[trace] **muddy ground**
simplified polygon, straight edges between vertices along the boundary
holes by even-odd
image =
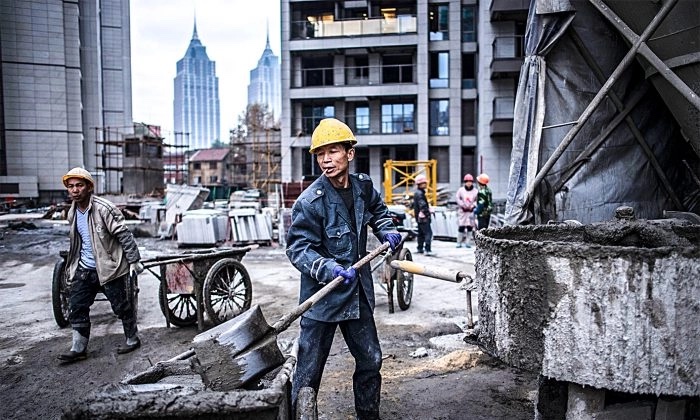
[[[70,348],[70,329],[56,326],[51,307],[51,277],[59,250],[67,248],[66,225],[34,220],[26,222],[26,229],[10,228],[7,221],[0,221],[0,419],[58,419],[69,404],[106,385],[118,383],[128,375],[140,372],[159,361],[168,359],[190,348],[191,339],[198,333],[197,328],[167,328],[157,300],[158,279],[149,273],[140,275],[139,324],[143,347],[129,355],[117,355],[115,349],[123,340],[120,321],[112,314],[107,302],[96,302],[92,311],[93,328],[87,360],[71,365],[61,365],[55,357]],[[385,291],[376,286],[376,318],[384,356],[381,413],[382,419],[533,419],[537,376],[504,365],[462,340],[466,322],[466,294],[454,283],[415,276],[413,301],[407,311],[389,312]],[[259,304],[270,324],[297,306],[298,274],[277,244],[248,252],[242,260],[252,279],[254,304]],[[354,419],[352,387],[353,360],[338,332],[326,369],[318,399],[319,419]],[[435,241],[433,248],[438,257],[413,256],[416,262],[473,273],[473,250],[455,249],[453,242]],[[181,252],[176,242],[141,237],[137,239],[144,257]],[[278,338],[283,343],[292,342],[298,331],[298,320]],[[406,243],[410,250],[415,251],[414,241]]]

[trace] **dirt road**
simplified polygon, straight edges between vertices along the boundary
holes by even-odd
[[[70,329],[57,328],[51,309],[51,276],[59,250],[67,248],[66,227],[43,221],[32,221],[37,228],[25,230],[1,228],[0,255],[0,419],[58,419],[68,404],[105,385],[117,383],[129,374],[140,372],[159,361],[167,359],[188,349],[192,338],[197,334],[196,328],[167,328],[157,300],[157,279],[149,274],[140,275],[139,324],[143,347],[132,354],[117,355],[115,349],[123,340],[120,321],[112,314],[108,302],[96,302],[92,311],[93,328],[87,360],[73,365],[60,365],[55,357],[70,347]],[[466,321],[466,295],[453,283],[416,276],[412,303],[408,310],[389,314],[387,297],[381,288],[376,287],[376,317],[384,355],[381,415],[383,419],[533,419],[536,376],[503,365],[461,340]],[[276,247],[263,247],[248,253],[242,261],[251,275],[254,304],[259,304],[269,322],[273,322],[296,306],[298,293],[298,273],[289,263],[282,250]],[[323,419],[354,419],[352,387],[353,360],[338,333],[327,365],[318,399],[319,417]],[[435,241],[433,248],[438,257],[413,256],[417,262],[473,273],[473,250],[454,249],[454,243]],[[175,243],[148,238],[136,238],[145,257],[179,251]],[[299,331],[296,321],[278,340],[291,342]],[[415,251],[415,242],[408,242],[408,248]]]

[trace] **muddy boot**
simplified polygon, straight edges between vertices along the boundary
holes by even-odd
[[[141,346],[141,342],[137,334],[135,334],[131,337],[127,338],[125,346],[121,346],[117,348],[117,354],[124,354],[129,353],[137,349]]]
[[[78,361],[85,360],[87,357],[87,351],[88,337],[84,336],[79,332],[73,329],[72,334],[73,334],[71,350],[67,353],[61,354],[58,357],[58,359],[65,363],[72,363]]]

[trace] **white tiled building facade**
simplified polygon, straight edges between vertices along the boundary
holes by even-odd
[[[97,139],[105,139],[103,129],[111,126],[114,132],[125,133],[132,131],[129,0],[86,1],[82,0],[40,0],[24,1],[0,0],[0,199],[6,200],[14,197],[31,198],[46,202],[62,198],[66,189],[61,185],[61,177],[70,167],[83,166],[93,172],[102,165],[111,165],[98,155]],[[97,173],[98,188],[119,189],[119,177],[104,177]]]

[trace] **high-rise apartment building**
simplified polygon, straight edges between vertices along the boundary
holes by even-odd
[[[369,174],[379,189],[383,180],[383,163],[387,160],[420,160],[437,159],[437,184],[454,191],[460,186],[465,173],[488,172],[496,199],[506,196],[511,148],[514,98],[523,56],[522,43],[529,0],[402,0],[312,1],[286,0],[281,3],[281,46],[283,181],[295,181],[320,175],[320,171],[308,150],[313,130],[321,119],[331,116],[343,120],[354,130],[359,141],[353,170]]]
[[[175,134],[187,139],[190,150],[210,148],[213,143],[220,140],[220,111],[218,78],[216,74],[215,62],[209,59],[204,46],[199,39],[195,22],[191,41],[183,58],[177,62],[177,72],[174,82],[174,126]]]
[[[248,86],[248,106],[257,103],[266,106],[268,110],[273,114],[275,122],[279,120],[281,115],[280,70],[279,58],[273,52],[270,45],[268,32],[265,48],[258,62],[257,67],[250,71],[250,82]]]
[[[131,100],[130,19],[128,0],[40,0],[26,1],[0,0],[0,199],[9,200],[13,198],[34,199],[43,203],[63,199],[66,193],[60,178],[72,167],[81,166],[93,172],[96,178],[98,192],[119,191],[121,180],[118,173],[108,176],[101,170],[107,167],[120,167],[119,156],[102,153],[105,140],[122,140],[123,135],[133,133]]]

